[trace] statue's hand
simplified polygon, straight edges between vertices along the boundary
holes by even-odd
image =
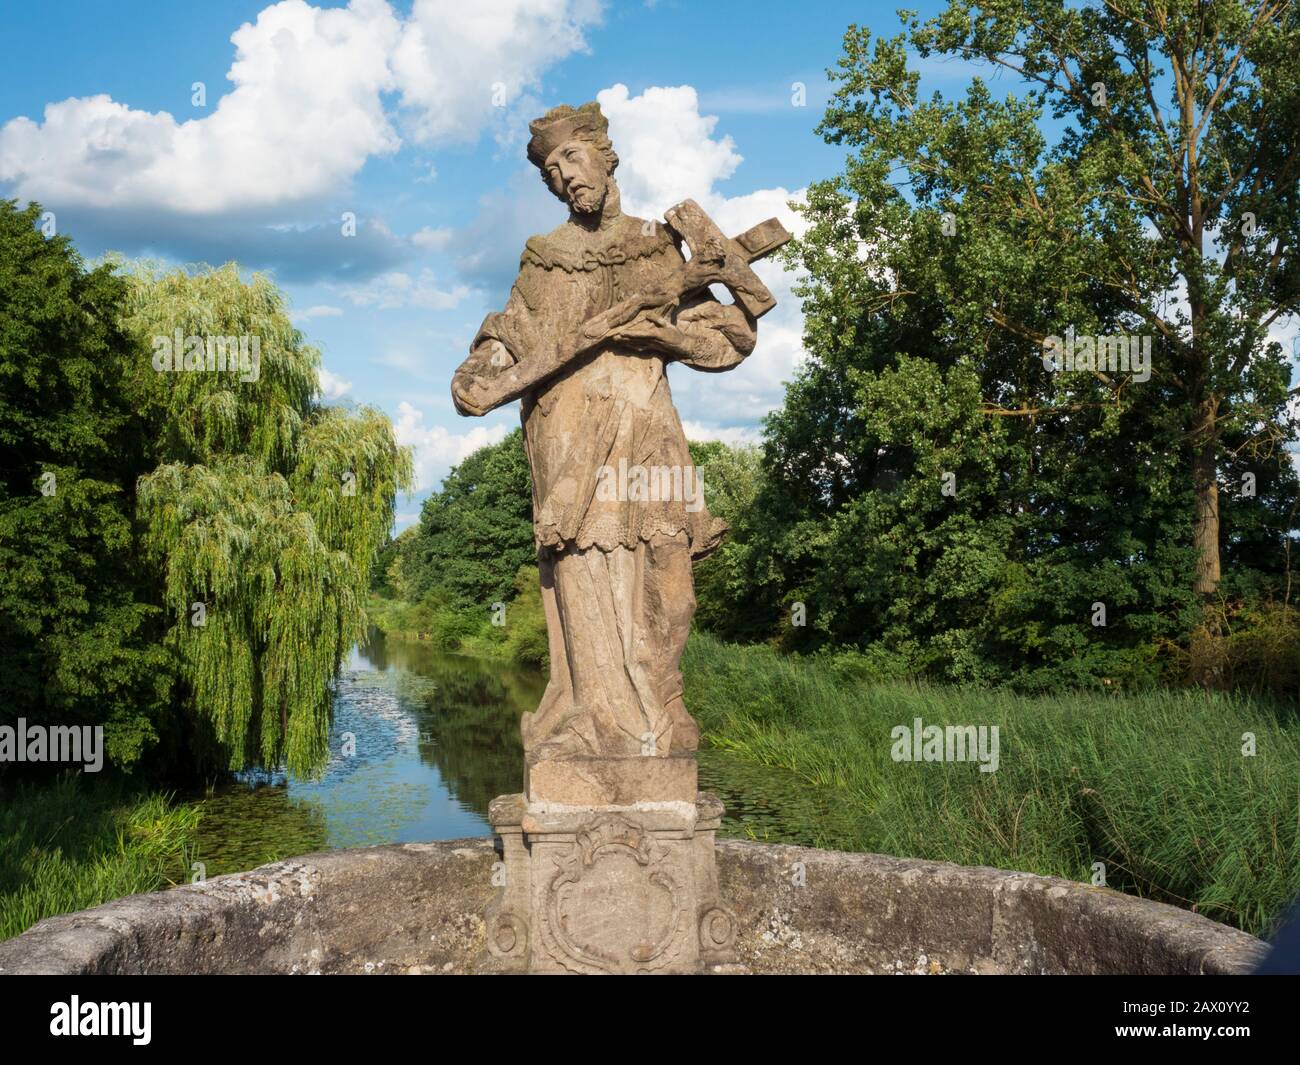
[[[645,311],[655,309],[666,309],[674,304],[673,296],[667,291],[654,290],[623,299],[608,309],[588,319],[582,326],[580,332],[580,343],[589,346],[610,339],[615,331],[630,323]]]
[[[454,406],[460,414],[470,416],[482,416],[498,405],[495,391],[484,378],[468,373],[459,373],[454,376],[452,384],[452,393]]]
[[[454,375],[452,386],[453,400],[457,410],[464,415],[481,416],[502,403],[505,392],[504,383],[499,380],[505,372],[516,364],[516,359],[499,340],[489,339],[477,346]]]
[[[662,355],[671,358],[690,358],[697,350],[699,339],[674,324],[664,309],[642,312],[625,324],[616,327],[607,334],[607,340],[626,345],[642,353]]]

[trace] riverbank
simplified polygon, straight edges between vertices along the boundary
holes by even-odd
[[[489,604],[480,611],[471,611],[442,604],[432,598],[416,604],[371,593],[367,603],[367,614],[371,623],[390,639],[426,643],[434,649],[502,661],[523,668],[546,668],[548,647],[545,620],[541,604],[537,570],[523,570],[517,584],[515,597],[508,603]]]
[[[1255,934],[1265,934],[1290,901],[1300,895],[1300,712],[1268,697],[1185,689],[1138,692],[1083,692],[1038,696],[865,677],[860,656],[796,657],[764,647],[728,644],[697,630],[683,660],[687,706],[700,723],[705,747],[738,761],[791,775],[792,787],[778,789],[782,842],[1027,871],[1106,886],[1193,910]],[[510,660],[509,626],[495,630],[475,617],[429,611],[388,600],[379,603],[381,626],[429,626],[422,638],[447,641],[463,651]],[[986,743],[996,726],[999,746],[996,770],[987,764],[893,760],[895,728],[909,729],[906,754],[918,753],[920,743],[910,735],[918,719],[925,726],[983,726]],[[509,620],[535,624],[526,606]],[[761,825],[751,838],[768,839]]]
[[[735,646],[696,632],[683,659],[687,705],[702,726],[701,785],[722,795],[729,810],[724,835],[1032,872],[1088,883],[1103,874],[1107,887],[1177,905],[1261,935],[1300,891],[1300,724],[1294,709],[1255,698],[1187,691],[1042,697],[864,679],[857,659],[787,657],[762,646]],[[493,796],[516,789],[520,771],[519,714],[536,706],[544,676],[511,668],[502,656],[484,659],[436,651],[429,640],[377,639],[346,668],[336,696],[331,751],[350,733],[356,752],[337,755],[321,780],[230,784],[191,806],[121,792],[86,778],[7,795],[0,816],[0,937],[16,934],[39,918],[189,879],[193,860],[206,861],[208,876],[331,847],[487,834],[486,809]],[[893,736],[926,725],[984,728],[986,757],[997,727],[996,764],[894,760],[893,754],[916,753]]]
[[[1011,869],[1090,882],[1102,874],[1107,887],[1178,905],[1255,934],[1265,935],[1300,889],[1300,724],[1295,709],[1261,698],[1193,691],[1024,697],[1008,693],[861,680],[828,659],[792,659],[762,647],[735,647],[699,633],[693,635],[683,662],[687,705],[699,722],[706,743],[763,766],[778,767],[800,779],[830,815],[807,824],[809,845]],[[894,761],[896,728],[913,729],[917,718],[928,725],[998,727],[998,769],[984,773],[977,762]]]
[[[44,785],[23,784],[6,791],[0,806],[0,940],[16,935],[45,917],[95,906],[126,895],[152,891],[190,879],[200,812],[196,806],[176,803],[167,794],[134,792],[114,779],[93,780],[83,775],[67,775]]]

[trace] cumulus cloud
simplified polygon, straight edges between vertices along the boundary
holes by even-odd
[[[445,310],[455,308],[470,294],[470,288],[463,284],[445,288],[439,285],[432,270],[425,268],[417,277],[401,271],[386,272],[362,284],[338,286],[339,292],[356,306],[372,306],[381,309],[392,309],[402,307],[419,307],[431,310]]]
[[[351,391],[353,385],[351,381],[345,380],[323,367],[318,371],[319,387],[318,395],[325,400],[336,400],[341,398]]]
[[[231,35],[236,55],[227,76],[233,85],[209,114],[179,122],[170,113],[137,111],[104,95],[69,99],[47,105],[41,124],[20,116],[0,128],[0,180],[11,183],[15,194],[52,203],[119,209],[147,206],[156,211],[198,216],[303,201],[337,190],[372,155],[394,152],[401,142],[383,110],[381,93],[395,87],[388,60],[400,38],[402,27],[384,0],[355,0],[345,9],[318,9],[300,0],[285,0],[266,9]]]
[[[385,0],[352,0],[345,8],[320,8],[300,0],[282,0],[235,30],[228,92],[207,86],[210,108],[188,117],[139,110],[103,94],[49,103],[39,121],[19,116],[0,126],[0,184],[6,195],[40,201],[90,251],[113,249],[213,262],[233,258],[250,265],[275,267],[285,281],[329,276],[365,278],[394,267],[420,249],[435,249],[442,237],[427,229],[408,242],[379,226],[363,227],[347,245],[337,244],[337,228],[319,224],[337,213],[366,160],[398,151],[403,133],[430,147],[473,138],[494,119],[505,123],[509,108],[493,107],[494,86],[519,102],[552,63],[586,46],[582,31],[601,17],[598,0],[478,0],[474,5],[418,0],[405,19]]]
[[[733,447],[759,444],[761,440],[761,432],[758,428],[750,426],[722,426],[714,424],[706,424],[685,419],[682,424],[687,439],[692,442],[720,441]]]
[[[609,121],[611,138],[621,161],[617,175],[625,212],[645,217],[657,216],[661,211],[687,197],[695,198],[708,210],[703,198],[719,198],[712,191],[714,184],[731,176],[743,160],[730,137],[713,138],[717,117],[700,115],[697,92],[692,86],[650,87],[634,98],[624,84],[617,84],[598,93],[596,98]]]
[[[617,174],[624,210],[640,217],[661,218],[665,210],[685,198],[696,199],[728,236],[737,234],[773,215],[798,236],[806,223],[788,204],[803,200],[806,191],[776,187],[728,197],[716,186],[734,175],[744,159],[729,136],[715,136],[717,117],[702,115],[696,90],[690,86],[649,88],[633,97],[625,85],[617,84],[597,94],[621,162]],[[768,258],[753,267],[778,301],[775,309],[761,319],[755,352],[739,367],[722,375],[696,374],[684,369],[673,369],[674,397],[684,417],[698,424],[712,423],[721,404],[737,424],[754,422],[783,402],[784,383],[791,379],[804,356],[802,310],[792,290],[798,275]]]
[[[508,122],[532,103],[525,92],[538,87],[541,74],[557,60],[587,48],[583,31],[601,21],[601,4],[596,0],[477,0],[471,3],[454,3],[443,0],[416,0],[391,61],[408,116],[407,127],[415,141],[441,143],[473,139],[493,117]]]
[[[506,425],[477,426],[464,433],[453,433],[441,426],[425,425],[423,412],[403,400],[398,407],[398,416],[394,422],[394,435],[399,444],[413,447],[416,478],[416,492],[432,491],[452,467],[480,448],[500,442],[507,434]]]

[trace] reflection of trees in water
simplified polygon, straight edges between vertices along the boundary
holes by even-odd
[[[498,795],[522,790],[523,754],[519,730],[520,714],[535,709],[545,685],[542,676],[491,661],[437,652],[431,648],[391,640],[384,653],[388,665],[409,670],[434,681],[435,690],[422,698],[424,705],[418,716],[420,731],[420,758],[437,768],[447,789],[462,805],[486,818],[489,802]],[[378,665],[374,645],[366,653]]]
[[[372,625],[368,631],[365,643],[359,646],[363,659],[367,661],[374,670],[381,672],[385,671],[392,665],[396,665],[397,653],[401,645],[395,641],[391,645],[385,640],[382,631]]]
[[[486,818],[488,803],[496,796],[522,789],[522,747],[518,727],[520,714],[536,708],[544,688],[544,677],[497,662],[441,652],[426,644],[412,641],[387,641],[377,631],[366,653],[377,669],[397,668],[434,681],[434,693],[420,697],[425,709],[419,713],[421,760],[438,768],[445,785],[463,805]],[[845,846],[852,834],[841,808],[821,789],[810,788],[793,773],[739,760],[707,747],[700,754],[700,787],[717,793],[727,807],[723,835],[815,846]]]
[[[287,787],[283,772],[241,774],[242,780],[225,783],[205,799],[197,859],[206,863],[208,876],[248,869],[272,860],[328,848],[376,841],[370,837],[397,838],[424,800],[421,796],[429,767],[437,771],[442,785],[461,807],[485,821],[489,804],[495,796],[521,791],[523,760],[518,718],[536,707],[544,689],[544,676],[500,662],[445,653],[419,642],[385,641],[380,633],[364,651],[342,699],[352,714],[336,725],[356,732],[362,757],[353,762],[336,760],[320,785]],[[852,824],[845,824],[845,804],[786,770],[755,765],[706,746],[700,757],[700,788],[716,792],[727,807],[723,835],[852,849]],[[417,731],[419,770],[411,763],[411,730]],[[382,688],[395,694],[399,703],[374,698]],[[387,736],[393,721],[401,726],[397,738]]]
[[[246,870],[268,862],[325,849],[328,845],[328,826],[324,809],[314,800],[290,796],[286,784],[251,781],[225,785],[204,800],[198,834],[198,861],[204,862],[207,877]]]

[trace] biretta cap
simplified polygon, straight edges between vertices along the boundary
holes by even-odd
[[[557,147],[583,132],[607,137],[608,123],[597,102],[591,101],[575,109],[567,104],[552,109],[540,118],[531,122],[529,128],[532,135],[527,147],[527,156],[539,169],[543,167],[547,158]]]

